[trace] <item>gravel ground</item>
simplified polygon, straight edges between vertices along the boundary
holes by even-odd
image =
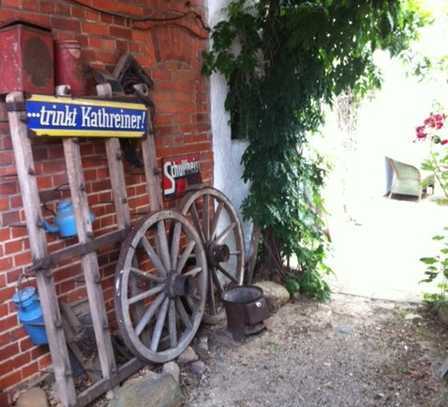
[[[183,382],[188,394],[187,407],[245,407],[274,406],[278,407],[349,406],[371,406],[440,407],[448,405],[448,387],[438,379],[437,372],[448,353],[448,330],[435,321],[430,313],[421,307],[343,295],[334,295],[331,304],[322,304],[301,300],[287,304],[268,320],[268,330],[241,343],[234,342],[222,327],[203,329],[196,343],[196,349],[208,366],[206,372],[200,381],[187,373],[183,373]],[[206,341],[207,347],[198,345]]]

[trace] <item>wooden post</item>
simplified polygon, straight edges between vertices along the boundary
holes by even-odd
[[[157,167],[155,144],[154,135],[152,132],[150,123],[148,126],[148,133],[142,143],[142,150],[144,162],[144,168],[146,179],[148,193],[150,197],[150,206],[152,211],[156,211],[162,209],[162,203],[161,182],[160,171]],[[150,113],[148,109],[148,118]]]
[[[112,374],[116,371],[116,365],[109,331],[104,299],[101,284],[101,277],[98,264],[97,256],[94,252],[84,255],[81,260],[86,286],[92,319],[98,350],[102,373],[104,378],[110,378]],[[92,226],[89,209],[80,152],[80,147],[77,139],[63,139],[63,144],[72,201],[75,214],[79,243],[85,243],[93,239]]]
[[[45,233],[39,226],[42,219],[42,214],[31,145],[28,135],[28,131],[23,113],[12,110],[8,114],[11,136],[15,157],[16,166],[26,219],[31,251],[34,260],[39,260],[45,258],[47,254],[47,242]],[[37,272],[36,277],[39,293],[52,360],[58,395],[63,405],[68,407],[76,405],[76,396],[70,364],[67,346],[62,324],[62,320],[51,272]],[[14,92],[7,95],[6,102],[12,106],[22,104],[25,96],[20,92]]]
[[[151,113],[148,107],[147,112],[148,123],[147,126],[147,133],[142,142],[142,149],[144,166],[144,170],[146,178],[147,187],[147,191],[150,197],[150,206],[152,211],[156,211],[162,209],[162,193],[160,171],[157,167],[156,151],[155,144],[154,135],[151,122]],[[147,86],[143,84],[134,85],[134,88],[138,94],[145,96],[149,95],[149,90]]]
[[[81,263],[84,274],[92,321],[95,334],[101,368],[103,377],[109,379],[117,371],[113,348],[109,330],[105,305],[101,284],[101,278],[96,251],[84,255],[81,259]],[[80,147],[77,139],[71,138],[63,139],[63,145],[72,202],[75,215],[79,243],[87,243],[93,239],[93,232],[92,223],[90,220],[90,210],[88,204],[84,175],[81,158]],[[66,86],[59,86],[56,92],[61,95],[67,95],[70,89]]]
[[[108,138],[106,141],[106,151],[112,190],[118,226],[121,229],[130,226],[130,214],[129,210],[124,172],[120,142],[117,138]],[[110,84],[102,84],[97,86],[97,95],[106,98],[112,98],[112,90]]]

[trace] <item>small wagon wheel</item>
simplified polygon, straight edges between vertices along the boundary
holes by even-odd
[[[115,278],[115,307],[119,328],[124,341],[131,351],[138,357],[148,362],[163,363],[180,355],[188,346],[199,328],[204,312],[207,288],[207,263],[206,256],[200,237],[195,229],[187,219],[176,211],[162,210],[151,215],[136,228],[122,245]]]
[[[244,276],[244,259],[245,253],[242,226],[238,214],[228,198],[221,192],[213,187],[205,187],[192,189],[184,198],[181,208],[182,213],[190,219],[201,237],[207,255],[208,271],[208,291],[204,322],[215,323],[223,318],[222,294],[230,285],[242,285]]]

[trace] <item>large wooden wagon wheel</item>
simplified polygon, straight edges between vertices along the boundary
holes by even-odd
[[[181,212],[190,219],[201,237],[207,255],[208,271],[208,288],[207,301],[204,318],[204,322],[215,323],[224,317],[222,302],[222,294],[229,286],[242,284],[244,276],[244,258],[245,254],[242,227],[238,214],[228,198],[221,192],[214,188],[205,186],[201,188],[195,188],[186,195],[181,205]]]
[[[174,359],[185,350],[195,335],[200,325],[205,307],[207,287],[207,264],[206,255],[199,234],[187,219],[176,211],[162,210],[151,215],[136,228],[122,245],[115,281],[115,308],[121,334],[126,344],[134,354],[145,361],[161,363]]]

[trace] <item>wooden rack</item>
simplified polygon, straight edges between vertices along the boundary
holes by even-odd
[[[22,196],[33,261],[39,293],[52,360],[58,395],[64,407],[84,406],[123,381],[144,365],[136,357],[118,368],[116,363],[101,285],[97,254],[97,250],[124,239],[131,227],[130,216],[120,144],[118,138],[107,138],[105,142],[108,165],[117,219],[118,230],[98,238],[94,238],[91,224],[88,220],[89,211],[79,143],[76,138],[66,138],[62,140],[71,196],[75,214],[79,240],[77,244],[49,254],[45,231],[40,226],[42,219],[41,200],[37,184],[35,166],[29,134],[25,119],[24,94],[20,92],[14,92],[7,95],[6,99],[10,129],[17,170],[17,174]],[[93,324],[102,374],[102,378],[80,394],[76,394],[65,335],[51,268],[63,260],[74,256],[80,256],[87,290],[90,311]],[[145,175],[151,210],[160,210],[162,201],[159,172],[156,168],[156,156],[154,139],[149,119],[147,133],[141,142]],[[112,99],[111,85],[97,85],[98,96],[104,99]],[[135,85],[137,93],[147,92],[146,85]],[[148,119],[151,114],[148,108]]]

